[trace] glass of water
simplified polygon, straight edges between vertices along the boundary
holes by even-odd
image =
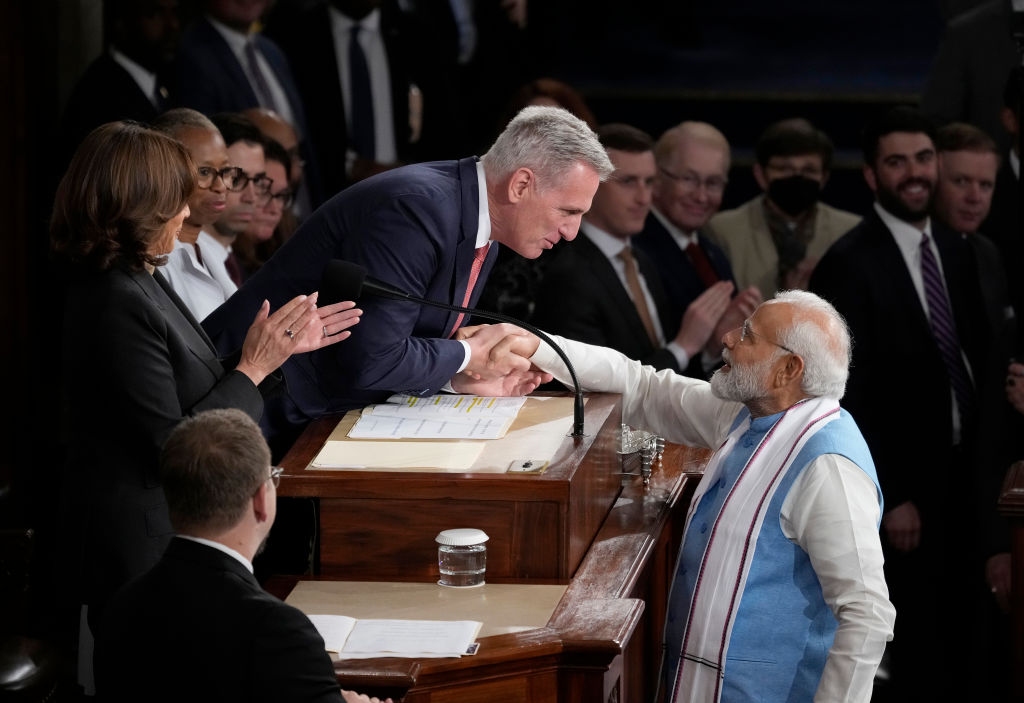
[[[468,528],[444,530],[435,537],[438,545],[438,562],[440,574],[439,584],[444,586],[459,587],[473,587],[483,585],[486,567],[486,543],[489,538],[483,530]]]

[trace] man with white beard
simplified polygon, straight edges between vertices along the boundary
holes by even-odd
[[[808,291],[787,291],[760,305],[743,325],[723,336],[725,364],[709,383],[644,366],[612,350],[555,338],[571,359],[585,389],[622,393],[624,423],[649,429],[671,441],[715,449],[691,503],[665,624],[665,657],[662,680],[671,701],[837,700],[869,702],[874,675],[896,619],[884,579],[878,530],[882,499],[870,453],[852,417],[839,407],[848,374],[851,341],[844,321],[830,304]],[[552,349],[533,336],[516,330],[497,345],[529,357],[535,366],[566,382],[569,374]]]

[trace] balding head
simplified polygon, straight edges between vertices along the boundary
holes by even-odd
[[[699,122],[684,122],[664,132],[656,143],[654,151],[658,169],[654,192],[654,204],[674,225],[686,234],[701,229],[720,208],[730,165],[730,147],[723,134],[710,124]]]
[[[250,120],[260,131],[263,135],[275,141],[282,146],[288,155],[290,162],[289,181],[293,188],[303,179],[303,163],[300,155],[298,134],[291,124],[282,118],[278,113],[263,107],[255,107],[244,110],[241,114]]]

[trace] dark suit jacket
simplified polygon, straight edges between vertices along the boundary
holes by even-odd
[[[922,94],[921,109],[939,122],[964,121],[979,126],[1003,147],[1009,147],[1009,137],[999,121],[999,111],[1003,104],[1003,90],[1012,68],[1020,62],[1010,31],[1012,10],[1011,0],[989,0],[955,17],[949,21]]]
[[[1022,227],[1020,214],[1021,200],[1020,184],[1009,163],[1008,156],[1004,154],[1003,162],[997,175],[990,213],[980,228],[992,241],[998,247],[1002,263],[1009,286],[1010,301],[1018,313],[1024,309],[1024,278],[1021,274],[1020,266],[1024,258],[1024,231]],[[1014,353],[1024,353],[1024,326],[1019,325],[1015,342]]]
[[[175,101],[182,106],[195,109],[208,115],[220,112],[236,112],[260,105],[237,58],[221,35],[205,17],[199,17],[187,27],[183,33],[175,65]],[[318,205],[322,200],[316,144],[310,136],[303,103],[291,70],[283,52],[274,42],[257,33],[254,38],[259,52],[264,56],[285,93],[294,115],[296,129],[302,141],[302,154],[305,161],[304,172],[304,185],[309,189],[313,206]]]
[[[544,330],[586,343],[614,348],[629,357],[659,369],[668,368],[678,371],[678,364],[673,354],[665,347],[655,348],[649,339],[635,305],[617,275],[611,263],[601,250],[581,231],[574,241],[560,244],[557,254],[546,270],[538,291],[533,323]],[[634,250],[636,260],[657,308],[650,313],[657,315],[667,339],[678,330],[679,320],[672,321],[665,313],[669,306],[654,265],[643,252]]]
[[[158,470],[158,454],[166,437],[183,417],[210,408],[236,407],[259,419],[263,405],[260,392],[247,377],[236,371],[226,371],[207,336],[159,275],[115,269],[74,282],[69,286],[64,331],[64,382],[65,402],[64,433],[68,455],[62,490],[62,539],[70,553],[62,565],[64,574],[82,589],[74,595],[97,609],[114,590],[155,564],[172,533]]]
[[[335,257],[366,266],[369,275],[413,295],[447,303],[462,302],[471,269],[477,232],[479,198],[475,158],[411,165],[389,171],[349,187],[317,210],[276,254],[225,303],[202,322],[220,350],[236,348],[264,298],[269,299],[273,310],[297,294],[319,291],[325,265]],[[290,359],[283,367],[288,384],[287,422],[298,424],[325,413],[350,409],[381,401],[394,391],[425,395],[437,392],[456,372],[465,357],[462,344],[447,338],[458,314],[412,303],[365,296],[358,301],[365,313],[348,340],[322,350]],[[499,247],[492,245],[470,301],[471,307],[479,297]]]
[[[175,537],[156,567],[118,593],[111,603],[97,633],[94,663],[98,701],[207,701],[220,703],[239,702],[340,702],[342,698],[324,642],[304,613],[264,592],[252,574],[235,558],[209,546]],[[155,666],[165,674],[153,674]]]
[[[636,248],[645,252],[654,263],[666,291],[670,306],[666,313],[671,318],[680,321],[686,309],[706,288],[697,274],[689,257],[677,244],[670,234],[652,212],[647,218],[643,231],[632,240]],[[735,281],[729,261],[724,252],[705,235],[698,233],[698,243],[707,255],[716,273],[721,280]]]
[[[285,11],[288,5],[283,4],[268,23],[267,34],[277,42],[288,57],[294,70],[298,90],[308,111],[311,141],[317,146],[324,191],[329,195],[339,192],[349,183],[345,171],[348,136],[331,20],[327,3],[322,3],[290,17]],[[382,4],[381,30],[385,45],[391,82],[392,120],[399,159],[405,161],[413,160],[410,150],[409,99],[409,39],[402,34],[397,8],[386,2]]]
[[[64,171],[76,148],[88,133],[100,125],[117,120],[133,120],[149,124],[158,114],[158,110],[127,71],[118,64],[108,53],[104,53],[90,64],[76,84],[63,113],[60,132],[60,174]]]
[[[811,290],[833,303],[849,324],[853,338],[853,361],[843,405],[854,415],[872,452],[888,510],[912,500],[921,513],[925,531],[952,490],[961,490],[966,477],[947,475],[948,470],[962,471],[974,463],[975,430],[965,426],[961,443],[968,466],[951,466],[952,411],[949,377],[898,245],[874,209],[862,223],[836,242],[819,262],[810,281]],[[933,221],[932,231],[940,256],[959,339],[972,370],[980,419],[994,411],[984,405],[992,383],[1001,383],[1006,368],[993,369],[991,354],[993,336],[983,302],[970,244]]]

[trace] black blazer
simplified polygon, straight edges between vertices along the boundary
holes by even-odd
[[[172,533],[166,502],[158,475],[158,453],[165,439],[183,417],[210,408],[236,407],[258,420],[264,407],[261,394],[248,377],[236,371],[226,371],[207,336],[159,274],[114,269],[73,282],[68,293],[64,331],[63,385],[65,398],[63,432],[68,454],[61,494],[62,541],[70,553],[63,556],[62,570],[78,589],[72,596],[98,609],[114,590],[156,564]]]
[[[127,71],[105,52],[90,64],[76,84],[63,113],[59,138],[59,172],[63,173],[76,148],[88,133],[100,125],[117,120],[133,120],[149,124],[158,114],[158,110]]]
[[[811,278],[810,289],[833,303],[849,324],[853,338],[853,361],[843,405],[853,414],[871,450],[888,510],[911,500],[920,511],[924,525],[935,516],[937,495],[964,480],[943,475],[943,467],[949,467],[952,435],[951,385],[923,308],[897,243],[874,209],[860,224],[836,242],[821,259]],[[991,352],[993,335],[981,293],[970,245],[959,234],[951,233],[933,220],[932,231],[940,257],[960,343],[971,366],[979,413],[987,414],[985,390],[1006,371],[993,368]],[[966,426],[961,445],[969,464],[976,444],[972,428]]]
[[[337,703],[342,699],[329,655],[319,634],[304,613],[264,592],[252,574],[235,558],[214,548],[188,540],[175,537],[157,566],[116,594],[96,634],[94,667],[99,701],[208,701],[220,703],[295,702]],[[155,665],[163,673],[154,674]]]
[[[556,255],[547,268],[537,293],[533,322],[543,330],[591,344],[613,348],[629,357],[659,369],[668,368],[678,371],[678,364],[673,354],[665,347],[657,348],[651,343],[635,306],[607,257],[582,231],[574,241],[560,244]],[[667,311],[670,307],[654,265],[642,251],[633,250],[638,266],[645,279],[656,307],[651,313],[658,316],[667,339],[671,340],[678,329],[680,320],[670,318]]]
[[[667,312],[678,324],[690,303],[706,290],[689,257],[680,247],[652,212],[647,218],[643,231],[632,240],[635,247],[645,252],[654,263],[668,297],[670,307]],[[730,263],[724,251],[703,234],[698,233],[698,244],[704,250],[720,280],[735,281]]]

